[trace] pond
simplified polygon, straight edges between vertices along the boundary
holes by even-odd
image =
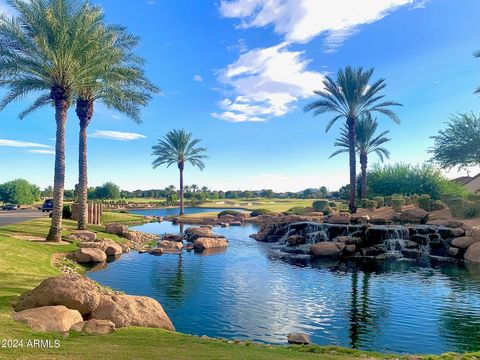
[[[179,214],[179,208],[159,208],[155,209],[146,209],[130,210],[129,212],[133,214],[141,215],[146,216],[175,216]],[[229,210],[242,211],[244,210],[238,209],[207,208],[193,207],[184,207],[184,214],[192,214],[208,212],[219,212],[225,210]]]
[[[378,262],[304,261],[287,261],[279,257],[274,245],[257,242],[247,236],[257,231],[256,225],[247,225],[242,227],[214,228],[215,232],[225,235],[230,240],[227,251],[204,253],[185,252],[181,255],[168,255],[156,256],[132,252],[109,264],[104,270],[88,273],[89,277],[103,284],[130,294],[150,296],[158,300],[164,307],[179,332],[194,334],[279,344],[285,344],[288,332],[307,332],[315,344],[328,344],[387,352],[438,353],[449,351],[480,351],[480,271],[478,267],[455,263],[425,264],[408,261]],[[179,232],[179,226],[166,222],[141,225],[133,229],[158,234]]]

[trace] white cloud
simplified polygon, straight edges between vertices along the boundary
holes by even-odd
[[[8,147],[27,148],[50,148],[50,146],[36,143],[21,141],[14,140],[0,139],[0,146]]]
[[[11,16],[14,14],[14,10],[9,6],[5,0],[0,0],[0,14],[4,14],[10,16]]]
[[[145,136],[140,134],[128,132],[111,131],[101,130],[97,130],[89,135],[90,137],[107,139],[123,141],[128,141],[146,138]]]
[[[282,43],[276,46],[262,49],[255,49],[241,55],[236,62],[228,66],[219,73],[218,80],[230,88],[233,95],[233,98],[224,98],[220,103],[223,113],[212,113],[213,117],[233,122],[256,121],[264,121],[271,117],[284,115],[292,109],[294,102],[300,98],[306,98],[312,96],[314,90],[321,90],[324,77],[322,73],[306,70],[310,61],[302,59],[303,51],[289,51],[287,43]]]
[[[236,18],[241,20],[239,27],[243,28],[273,26],[276,33],[284,36],[286,41],[294,43],[307,43],[313,38],[321,34],[327,34],[327,46],[335,42],[335,47],[346,39],[359,26],[377,21],[381,19],[400,7],[408,5],[412,8],[424,7],[429,0],[299,0],[222,0],[220,8],[222,16],[230,18]]]
[[[40,150],[36,149],[34,150],[29,150],[30,153],[38,154],[53,155],[55,154],[55,151],[53,150]]]
[[[203,82],[203,79],[201,75],[197,74],[195,76],[194,74],[193,80],[197,82]]]

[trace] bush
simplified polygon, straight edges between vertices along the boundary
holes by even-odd
[[[385,196],[384,198],[384,202],[385,206],[392,206],[392,197],[391,195],[389,196]]]
[[[377,208],[379,208],[383,206],[384,206],[384,197],[382,196],[377,196],[373,198],[376,203]]]
[[[393,198],[392,200],[392,204],[393,210],[397,212],[401,212],[402,206],[403,206],[405,202],[403,198]]]
[[[223,216],[228,215],[237,216],[243,214],[239,211],[233,210],[223,210],[217,214],[218,219],[219,218]]]
[[[366,207],[369,211],[373,211],[377,206],[377,202],[374,200],[367,200],[366,205]]]
[[[367,185],[372,196],[389,196],[398,193],[403,195],[420,194],[428,194],[432,199],[437,200],[443,195],[449,194],[458,197],[464,198],[468,195],[468,191],[461,185],[447,179],[440,170],[431,165],[416,166],[400,163],[401,164],[387,165],[383,166],[375,165],[372,170],[368,172]]]
[[[445,204],[440,200],[435,200],[430,203],[430,207],[431,211],[436,211],[441,210],[445,208]]]
[[[309,210],[308,208],[302,207],[293,207],[285,212],[285,214],[292,215],[300,215],[302,216],[308,214]]]
[[[466,218],[475,218],[480,216],[480,203],[477,202],[477,203],[467,205],[465,209],[464,208],[464,212],[463,216]]]
[[[418,198],[419,196],[415,194],[414,194],[410,196],[411,204],[415,206],[418,206]]]
[[[251,217],[255,217],[263,215],[270,215],[274,213],[270,210],[266,209],[255,209],[257,210],[253,210],[250,214]]]
[[[402,198],[404,199],[405,205],[410,205],[412,204],[411,197],[409,196],[403,196]]]
[[[332,201],[331,200],[328,204],[328,206],[332,208],[336,208],[337,207],[337,203]]]
[[[418,197],[418,207],[426,211],[430,211],[431,205],[431,199],[430,195],[426,194],[422,194],[422,195]]]
[[[333,213],[333,209],[329,207],[328,207],[323,210],[322,211],[323,214],[325,215],[329,215]]]
[[[72,219],[72,210],[70,205],[64,205],[63,208],[63,218],[66,219]]]
[[[480,194],[469,194],[467,198],[468,200],[476,202],[480,202]]]
[[[313,202],[313,209],[318,212],[322,212],[325,208],[329,206],[329,201],[327,200],[318,200]]]
[[[21,205],[29,205],[33,203],[39,199],[40,195],[40,188],[37,186],[28,182],[27,180],[21,179],[15,179],[17,180],[10,181],[0,185],[0,201],[10,204]]]
[[[370,200],[367,198],[362,198],[360,202],[360,207],[366,209],[367,207],[367,202]]]

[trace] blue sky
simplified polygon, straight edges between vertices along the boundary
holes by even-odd
[[[251,189],[272,188],[278,191],[293,191],[324,185],[333,190],[348,182],[347,155],[327,159],[334,150],[333,141],[338,136],[340,123],[325,134],[325,126],[330,117],[326,114],[315,118],[301,110],[312,98],[312,90],[321,89],[323,77],[346,65],[375,67],[374,78],[387,78],[387,97],[405,104],[398,112],[403,123],[396,125],[387,119],[379,118],[381,129],[390,130],[391,142],[388,147],[392,154],[390,162],[422,163],[430,158],[426,151],[431,144],[431,139],[454,112],[480,111],[480,98],[472,93],[480,84],[480,61],[471,55],[480,48],[480,30],[477,23],[480,6],[479,0],[232,0],[226,1],[156,0],[116,1],[93,1],[104,8],[108,22],[124,24],[143,40],[137,52],[147,59],[147,76],[163,90],[143,112],[143,124],[139,126],[129,119],[98,104],[89,131],[89,168],[90,186],[112,180],[125,189],[160,188],[177,183],[177,168],[151,168],[151,146],[171,128],[185,128],[201,139],[210,156],[203,172],[190,168],[186,169],[186,184],[206,185],[214,189]],[[17,115],[32,99],[27,98],[8,107],[0,113],[0,183],[20,176],[45,187],[53,181],[53,150],[55,130],[53,109],[47,108],[19,121]],[[67,128],[67,188],[73,188],[77,178],[78,119],[70,110]],[[4,0],[0,0],[0,11],[9,12]]]

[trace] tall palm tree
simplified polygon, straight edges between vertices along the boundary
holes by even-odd
[[[151,98],[152,94],[159,91],[154,85],[147,80],[141,67],[144,60],[132,54],[134,49],[140,40],[127,33],[125,28],[118,26],[109,26],[100,29],[97,38],[97,47],[89,53],[85,53],[81,61],[88,64],[90,70],[82,84],[76,91],[76,113],[78,117],[80,126],[79,137],[79,156],[78,229],[87,229],[87,202],[88,184],[87,161],[87,129],[93,116],[95,102],[101,102],[109,108],[114,109],[128,116],[137,123],[141,123],[140,114],[140,106],[146,106]]]
[[[0,110],[12,102],[28,95],[38,95],[31,105],[18,116],[22,118],[40,108],[47,105],[53,105],[55,110],[56,133],[54,185],[53,196],[54,205],[50,230],[47,236],[47,240],[60,242],[62,219],[65,172],[65,136],[68,108],[72,103],[75,89],[81,84],[89,70],[88,65],[80,61],[84,54],[88,54],[96,47],[97,33],[102,20],[101,13],[87,3],[82,3],[72,0],[11,0],[10,3],[17,12],[17,16],[0,15],[0,84],[9,90],[0,102]]]
[[[356,133],[356,150],[359,156],[361,167],[361,198],[367,198],[367,175],[368,155],[371,153],[376,153],[382,163],[385,158],[389,159],[390,153],[385,147],[381,146],[391,140],[385,136],[390,132],[388,131],[384,131],[379,134],[375,134],[379,123],[372,118],[370,114],[362,116],[356,123],[355,129]],[[342,129],[340,138],[338,138],[334,144],[336,147],[340,147],[340,149],[331,154],[330,158],[342,153],[346,153],[349,152],[349,140],[347,127],[346,126]]]
[[[195,193],[199,190],[199,186],[196,184],[192,184],[191,186],[191,190],[194,194]]]
[[[205,165],[202,160],[208,158],[204,154],[207,149],[202,147],[195,147],[200,143],[201,139],[192,139],[192,133],[188,133],[182,129],[180,130],[172,130],[167,133],[162,140],[158,140],[157,144],[152,147],[153,152],[152,155],[156,157],[152,163],[153,169],[166,164],[168,168],[173,164],[177,164],[180,174],[180,182],[179,186],[180,192],[180,215],[184,215],[184,198],[183,194],[184,190],[183,179],[183,174],[185,165],[187,162],[203,171]]]
[[[312,102],[305,107],[305,111],[313,111],[314,116],[328,112],[332,112],[336,114],[334,118],[331,119],[326,128],[327,132],[338,119],[345,119],[348,131],[349,149],[350,183],[349,206],[350,212],[355,213],[357,208],[356,203],[356,152],[355,148],[356,140],[355,125],[359,117],[364,114],[377,112],[384,115],[399,123],[399,117],[390,108],[393,106],[401,106],[401,104],[391,101],[384,101],[385,95],[381,94],[382,90],[386,87],[385,79],[381,79],[370,84],[374,69],[372,68],[364,71],[362,67],[355,69],[347,65],[347,67],[338,71],[336,81],[327,75],[323,83],[324,89],[315,92],[321,99]]]

